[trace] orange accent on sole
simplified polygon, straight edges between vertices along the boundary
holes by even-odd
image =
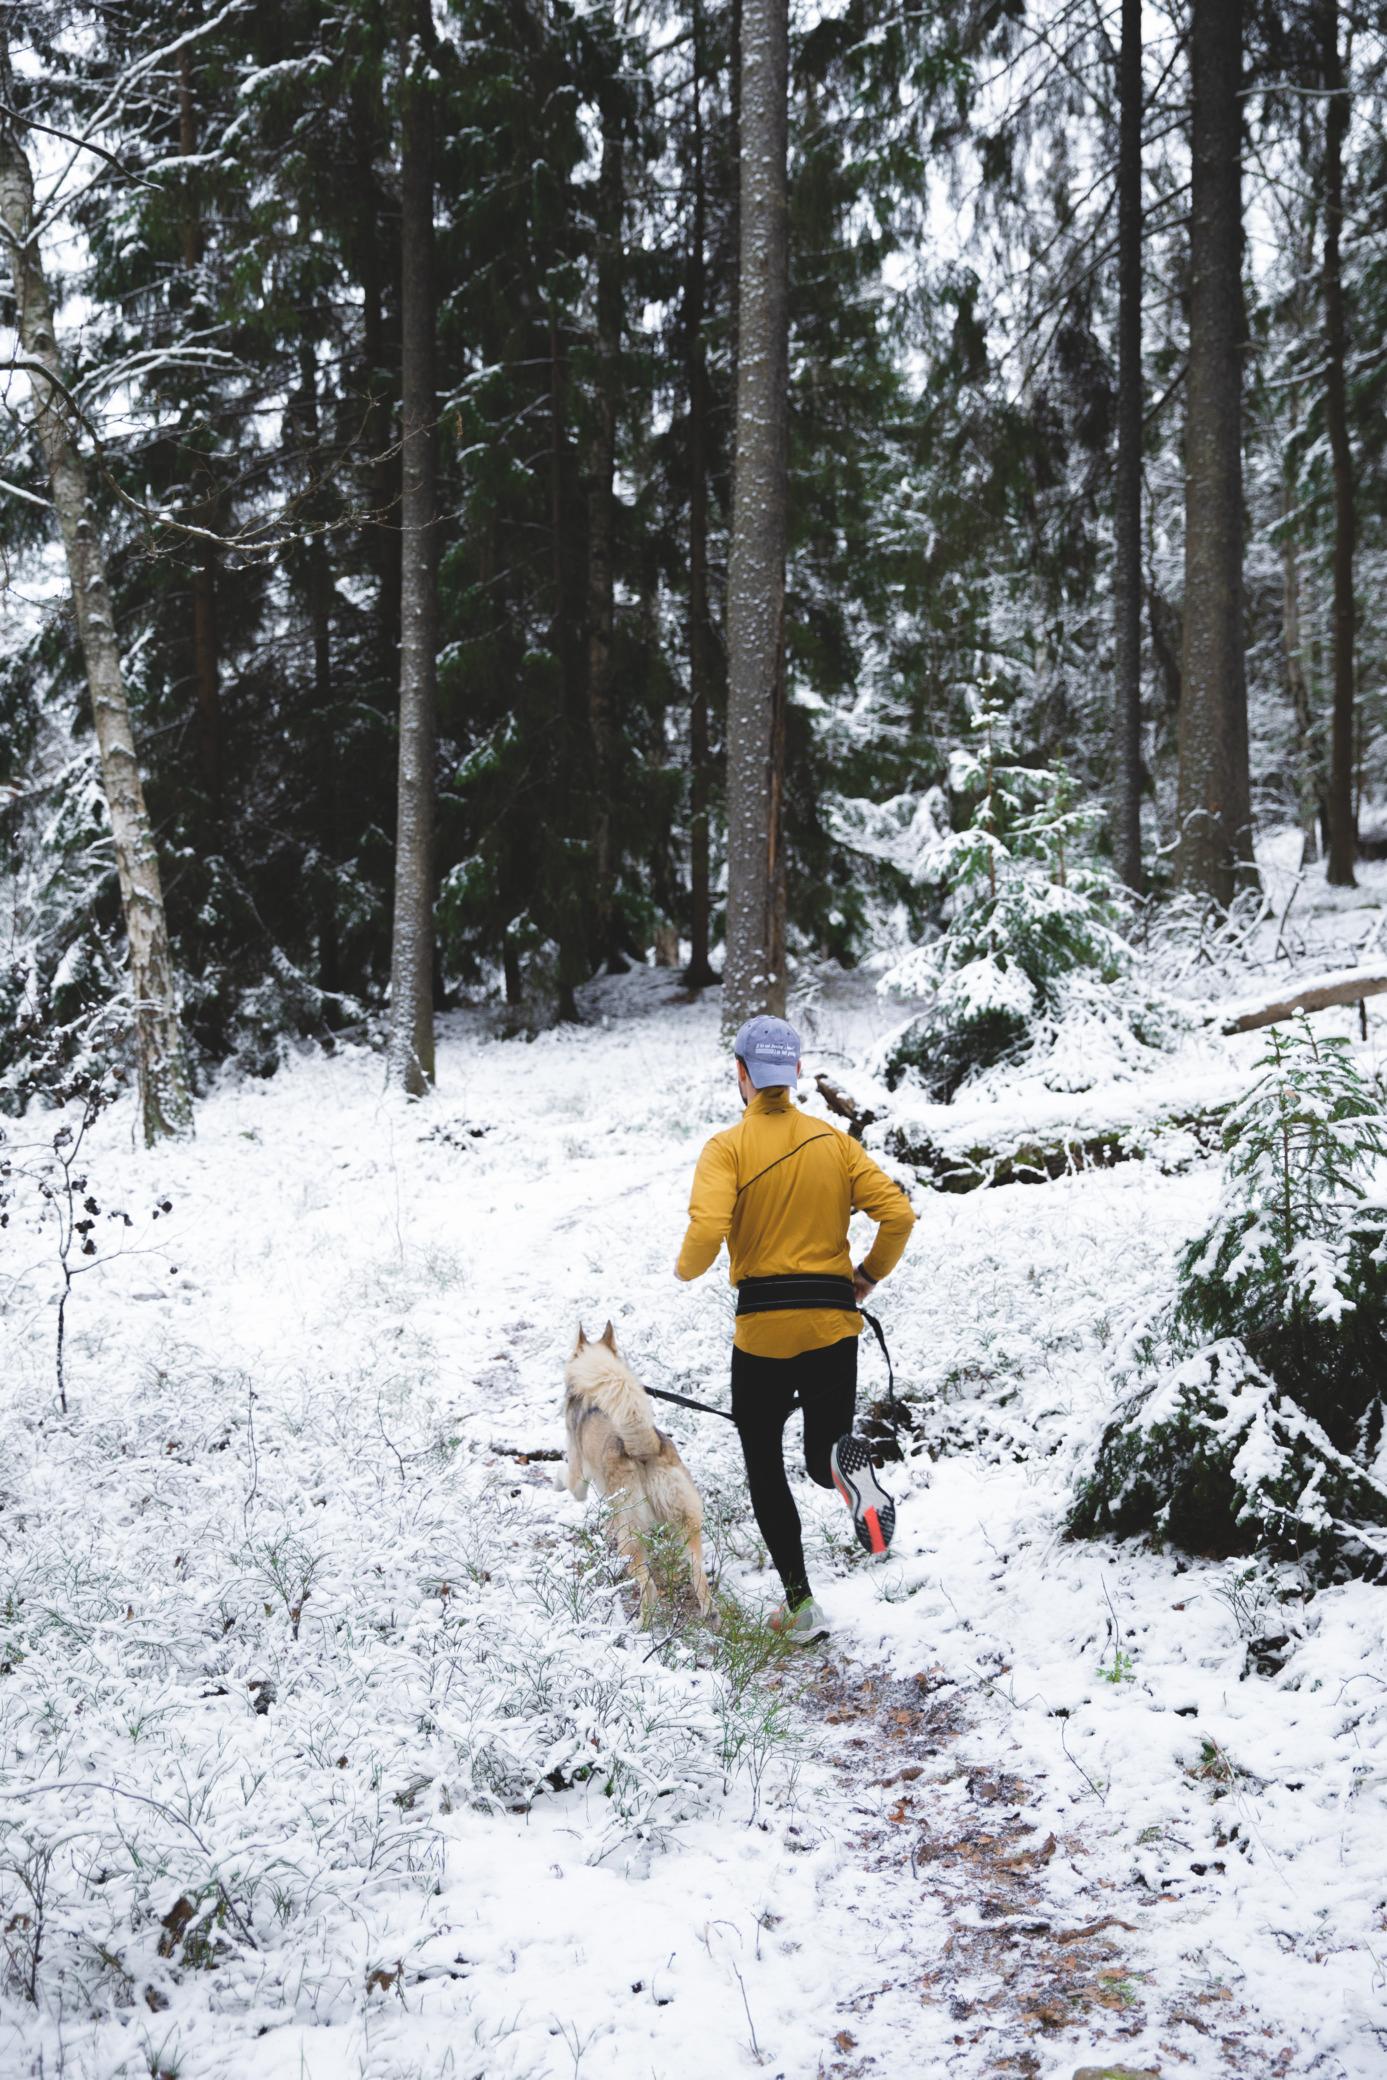
[[[833,1475],[834,1484],[845,1504],[852,1509],[852,1498],[847,1488]]]
[[[868,1508],[864,1513],[864,1520],[871,1542],[871,1550],[873,1554],[884,1553],[887,1549],[887,1544],[881,1530],[878,1514],[875,1508]]]

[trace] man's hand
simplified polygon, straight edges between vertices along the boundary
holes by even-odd
[[[860,1267],[853,1271],[853,1289],[856,1303],[860,1308],[875,1289],[877,1282],[869,1278]]]

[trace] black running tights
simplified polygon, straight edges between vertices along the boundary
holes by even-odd
[[[753,1513],[792,1609],[810,1596],[803,1551],[800,1518],[785,1474],[783,1428],[796,1402],[803,1410],[805,1467],[810,1478],[821,1487],[831,1487],[830,1450],[838,1438],[851,1430],[855,1405],[858,1338],[853,1336],[785,1360],[763,1357],[734,1348],[732,1356],[732,1411],[741,1437]]]

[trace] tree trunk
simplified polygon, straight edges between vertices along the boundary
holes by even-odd
[[[503,932],[502,951],[505,1002],[508,1012],[518,1018],[523,1006],[523,980],[519,952],[511,932],[507,929]]]
[[[378,593],[376,613],[380,651],[386,670],[396,670],[400,637],[400,461],[393,434],[393,373],[400,360],[393,312],[399,273],[388,264],[393,256],[376,167],[388,150],[380,97],[371,91],[365,67],[353,82],[349,105],[349,133],[353,147],[350,172],[359,200],[359,234],[352,260],[362,291],[361,337],[363,402],[361,437],[369,515],[368,549],[376,574]],[[384,41],[387,33],[371,7],[372,30]]]
[[[396,363],[396,340],[388,339],[378,237],[367,237],[361,271],[363,296],[362,343],[366,396],[361,433],[367,456],[367,492],[370,508],[370,547],[377,578],[379,630],[383,657],[393,666],[398,658],[401,634],[400,457],[394,446],[390,390],[382,372]],[[385,238],[385,224],[377,217],[380,240]]]
[[[319,534],[309,544],[308,598],[313,650],[313,702],[318,771],[319,803],[318,931],[319,987],[334,997],[343,989],[336,883],[341,848],[336,749],[333,722],[334,701],[331,648],[332,581],[326,544]],[[328,1022],[332,1024],[334,1007],[328,1006]]]
[[[190,48],[185,44],[178,52],[179,101],[179,137],[180,153],[185,162],[191,162],[197,149],[196,114],[192,88]],[[197,269],[203,256],[203,244],[200,215],[191,172],[185,172],[183,227],[183,257],[185,269],[191,274]]]
[[[1192,160],[1189,370],[1185,457],[1186,503],[1184,642],[1179,739],[1179,877],[1184,888],[1227,906],[1238,887],[1255,878],[1252,849],[1247,707],[1243,638],[1243,529],[1241,463],[1242,248],[1240,83],[1242,47],[1242,0],[1194,0],[1191,32]]]
[[[222,811],[222,738],[216,602],[217,554],[213,543],[202,544],[191,578],[193,677],[195,705],[195,737],[201,781],[213,821],[219,824]],[[205,248],[195,180],[187,173],[183,201],[182,250],[187,290],[195,307],[201,302],[198,274]],[[179,106],[179,151],[185,162],[193,161],[198,142],[190,51],[186,45],[178,54]],[[198,522],[210,528],[215,527],[217,510],[216,488],[205,460],[201,472],[207,479],[207,496],[198,503]]]
[[[102,547],[89,500],[87,477],[63,389],[51,300],[33,227],[34,192],[31,169],[14,121],[0,115],[0,211],[13,280],[21,352],[36,367],[30,375],[30,419],[46,467],[63,542],[89,688],[100,767],[109,813],[129,953],[142,1132],[146,1144],[192,1131],[191,1101],[157,855],[136,756]],[[0,44],[0,98],[14,106],[7,50]]]
[[[401,187],[402,473],[401,530],[401,621],[398,796],[388,1075],[391,1083],[416,1097],[426,1092],[435,1076],[433,1009],[433,851],[437,620],[436,402],[434,377],[433,190],[428,72],[433,40],[432,17],[426,0],[400,0],[400,38],[402,121]]]
[[[1283,639],[1287,679],[1296,725],[1296,764],[1297,790],[1303,835],[1302,867],[1319,857],[1321,834],[1328,828],[1323,762],[1303,652],[1299,547],[1293,525],[1297,505],[1296,488],[1287,464],[1282,485]],[[1295,430],[1294,395],[1292,391],[1292,434]],[[1294,439],[1288,443],[1288,452],[1294,452]]]
[[[1166,720],[1178,719],[1182,696],[1181,669],[1183,635],[1180,611],[1157,589],[1153,577],[1148,574],[1146,588],[1149,630],[1159,685],[1163,688]]]
[[[616,440],[623,298],[622,231],[624,190],[622,113],[614,95],[604,114],[601,164],[597,192],[599,237],[596,292],[596,378],[594,388],[588,514],[588,697],[593,785],[591,822],[594,866],[594,954],[613,974],[627,968],[617,941],[611,835],[613,776],[612,688],[614,611],[614,547]]]
[[[743,0],[731,0],[729,31],[729,163],[722,172],[727,184],[728,225],[728,252],[741,257],[742,108]],[[729,315],[728,337],[730,375],[734,401],[738,366],[738,332],[741,314],[739,294],[732,294]],[[787,99],[788,103],[788,61],[787,57]]]
[[[550,539],[552,602],[550,641],[557,667],[559,709],[555,742],[563,770],[562,794],[566,819],[574,815],[572,804],[580,789],[574,754],[581,741],[575,706],[576,678],[570,593],[570,569],[565,496],[568,458],[565,425],[565,363],[557,309],[551,303],[548,314]],[[556,982],[556,1015],[560,1023],[579,1023],[576,990],[590,972],[584,925],[589,914],[586,889],[577,887],[575,877],[568,872],[552,894],[558,955]]]
[[[1370,964],[1361,969],[1333,972],[1301,980],[1279,997],[1235,1010],[1225,1004],[1218,1016],[1221,1031],[1229,1035],[1259,1029],[1285,1020],[1301,1012],[1310,1012],[1365,1000],[1387,991],[1387,968]]]
[[[690,478],[688,640],[690,686],[690,959],[685,979],[690,989],[702,989],[715,981],[709,955],[711,931],[710,756],[710,689],[712,670],[708,590],[708,516],[709,398],[704,324],[706,295],[706,175],[702,103],[703,25],[701,0],[693,0],[692,142],[693,216],[685,288],[684,320],[689,407],[688,464]]]
[[[194,677],[198,762],[202,783],[214,824],[220,824],[222,809],[222,740],[216,600],[216,552],[211,544],[205,544],[192,575],[192,617]],[[198,515],[205,525],[212,523],[214,502],[209,500]]]
[[[787,513],[788,251],[786,152],[788,77],[787,0],[743,0],[740,63],[740,165],[737,404],[733,523],[728,586],[728,700],[727,755],[728,915],[722,1028],[729,1038],[752,1013],[784,1011],[782,800],[784,753],[784,604]]]
[[[1348,428],[1345,367],[1346,329],[1341,263],[1343,207],[1344,148],[1349,118],[1349,100],[1339,46],[1339,0],[1321,0],[1320,17],[1323,68],[1326,91],[1323,286],[1326,358],[1326,420],[1332,463],[1334,521],[1332,641],[1333,699],[1328,805],[1328,882],[1334,886],[1355,886],[1356,826],[1353,795],[1355,700],[1354,646],[1355,638],[1354,587],[1355,510],[1354,478]]]
[[[318,478],[319,428],[317,346],[323,329],[319,313],[307,314],[299,346],[300,383],[304,401],[304,422],[309,451],[303,508],[312,528],[306,547],[306,596],[312,652],[312,740],[317,771],[315,905],[318,941],[319,988],[335,997],[342,988],[336,881],[340,844],[336,749],[333,726],[334,697],[332,675],[331,622],[333,587],[328,548],[320,526],[324,516]],[[327,1006],[327,1020],[332,1023],[335,1006]]]
[[[1141,0],[1122,0],[1119,88],[1120,126],[1118,178],[1118,375],[1114,585],[1116,691],[1114,844],[1118,873],[1129,888],[1139,892],[1142,885],[1141,812],[1141,470],[1143,419],[1142,336],[1142,123]]]

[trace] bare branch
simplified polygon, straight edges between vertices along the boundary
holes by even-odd
[[[0,492],[31,504],[46,510],[52,510],[51,501],[31,491],[0,477]]]
[[[40,121],[4,103],[0,103],[0,113],[23,126],[58,138],[93,154],[117,170],[125,179],[158,193],[162,191],[158,183],[149,180],[128,167],[114,155],[88,138],[80,138],[67,131]]]

